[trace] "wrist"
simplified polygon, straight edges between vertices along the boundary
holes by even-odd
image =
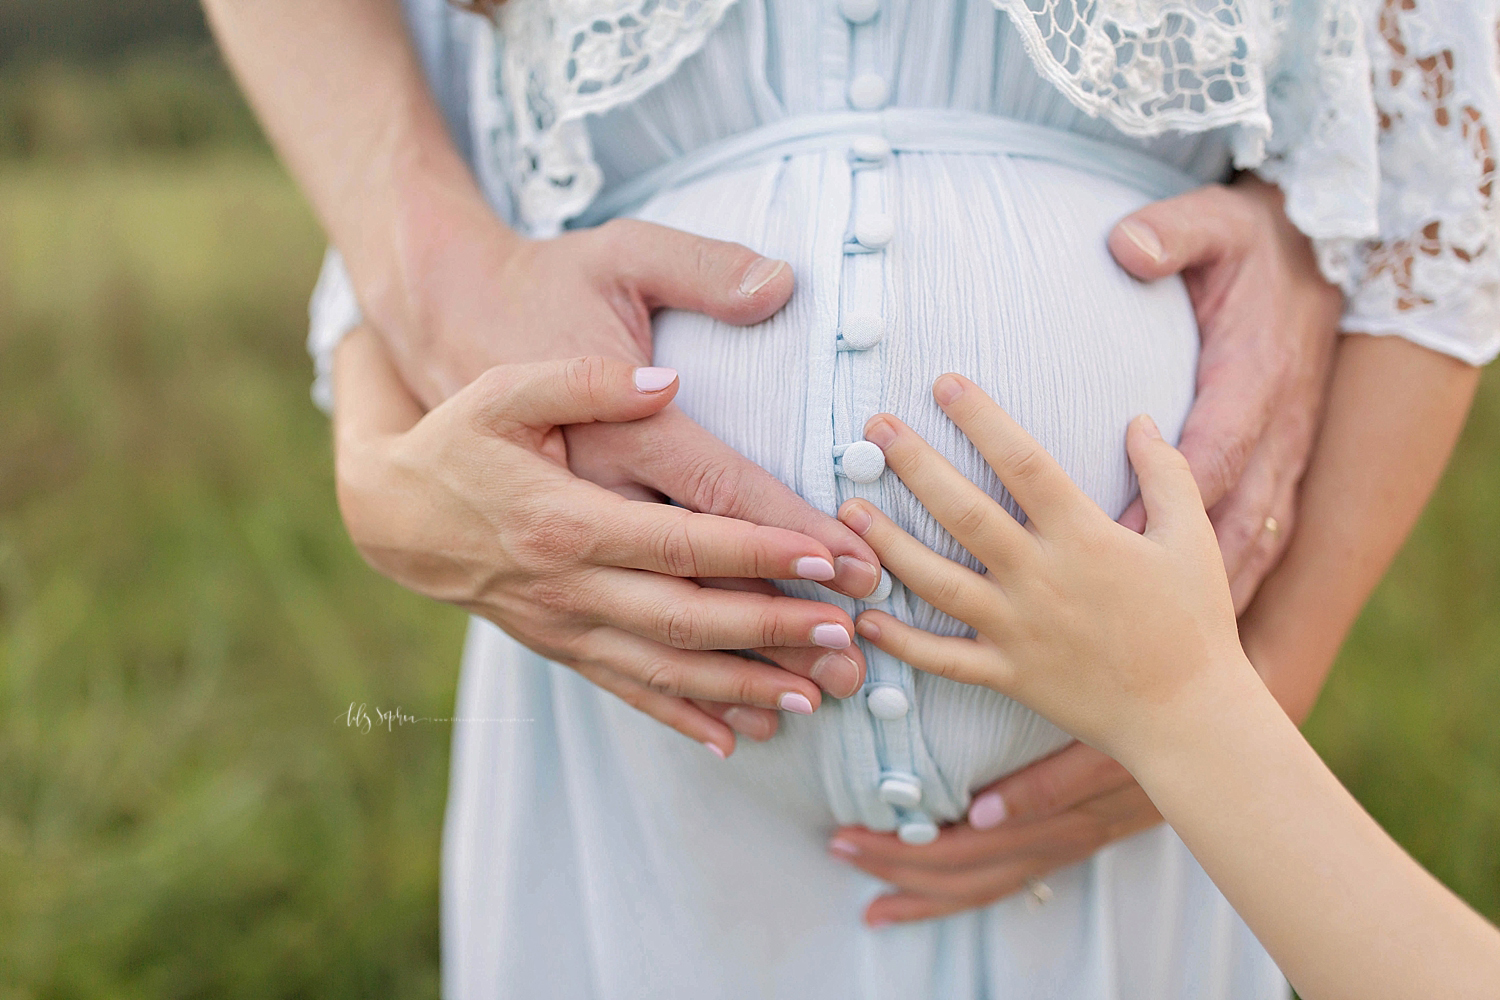
[[[486,202],[467,167],[444,135],[436,138],[394,133],[382,144],[383,190],[390,192],[372,239],[358,249],[363,259],[349,266],[365,317],[386,344],[403,376],[428,406],[435,405],[477,376],[486,365],[475,366],[458,333],[473,325],[457,314],[472,296],[475,281],[486,275],[493,276],[523,241],[500,220]]]
[[[1198,676],[1174,696],[1143,714],[1142,723],[1107,752],[1125,766],[1150,793],[1153,784],[1189,772],[1188,764],[1198,759],[1207,747],[1218,745],[1239,729],[1245,717],[1260,715],[1268,704],[1279,714],[1284,714],[1242,651],[1236,648],[1198,672]]]

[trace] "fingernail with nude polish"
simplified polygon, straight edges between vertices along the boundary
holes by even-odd
[[[824,690],[835,697],[840,698],[850,697],[859,687],[859,670],[855,661],[842,653],[833,652],[824,655],[815,663],[810,672],[810,678]]]
[[[1158,426],[1152,417],[1148,414],[1143,414],[1141,418],[1142,429],[1149,438],[1160,440],[1162,435]]]
[[[753,296],[778,275],[787,266],[784,261],[761,257],[756,260],[744,273],[739,289],[741,294],[747,297]]]
[[[649,393],[659,392],[670,386],[678,378],[678,372],[674,369],[662,367],[643,367],[635,369],[634,382],[638,391]]]
[[[978,797],[971,804],[968,814],[970,826],[979,830],[987,830],[996,827],[1006,819],[1007,809],[1001,796],[996,792],[989,792]]]
[[[715,756],[722,760],[727,759],[726,753],[718,746],[712,742],[704,741],[703,745],[709,749]]]
[[[845,649],[852,643],[849,633],[840,623],[824,623],[815,626],[812,632],[812,639],[816,645],[833,649]]]
[[[826,559],[819,557],[803,557],[796,560],[794,564],[794,569],[798,578],[816,581],[825,581],[832,580],[835,575],[834,565]]]
[[[757,741],[764,741],[772,735],[767,717],[756,710],[740,706],[729,707],[723,714],[722,721],[737,732]]]
[[[798,692],[786,692],[779,698],[778,704],[781,710],[797,714],[812,715],[814,710],[809,700]]]
[[[847,587],[857,587],[856,594],[868,594],[879,584],[880,568],[864,560],[847,556],[840,556],[835,558],[834,564],[838,575],[844,578],[842,582]],[[857,585],[853,578],[859,578]]]
[[[867,425],[864,436],[866,440],[871,442],[884,449],[888,448],[894,441],[896,435],[895,428],[885,419],[875,418]]]
[[[862,506],[855,505],[848,508],[841,513],[841,519],[844,525],[861,537],[870,529],[872,522],[871,514]]]
[[[937,380],[934,385],[934,396],[940,404],[945,406],[950,405],[963,393],[964,386],[956,377],[949,375],[944,375]]]
[[[836,837],[830,842],[829,847],[830,852],[845,857],[854,857],[859,855],[860,851],[857,845],[841,837]]]
[[[1159,237],[1152,228],[1137,220],[1127,219],[1119,224],[1120,231],[1134,244],[1151,258],[1155,262],[1160,263],[1163,258],[1163,247]]]

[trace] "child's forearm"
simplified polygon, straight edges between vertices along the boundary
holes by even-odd
[[[1306,1000],[1436,997],[1494,999],[1500,979],[1500,934],[1416,864],[1371,819],[1332,775],[1267,691],[1246,671],[1225,671],[1237,677],[1177,719],[1166,738],[1144,745],[1128,764],[1167,819]]]
[[[1299,722],[1309,712],[1339,648],[1368,597],[1405,540],[1438,481],[1461,431],[1478,381],[1479,370],[1399,337],[1344,336],[1335,359],[1327,412],[1301,491],[1299,521],[1284,557],[1241,620],[1241,635],[1248,655],[1288,713]]]

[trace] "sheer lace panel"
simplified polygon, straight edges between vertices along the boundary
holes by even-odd
[[[1366,293],[1381,288],[1401,313],[1432,306],[1461,291],[1476,272],[1493,272],[1495,226],[1492,196],[1496,164],[1488,119],[1458,73],[1460,59],[1476,53],[1456,54],[1450,31],[1434,31],[1416,0],[1383,0],[1377,28],[1384,46],[1375,60],[1375,98],[1381,135],[1381,149],[1389,191],[1381,207],[1391,224],[1381,228],[1409,235],[1372,244],[1366,253],[1363,285]]]
[[[1265,111],[1263,68],[1287,20],[1288,4],[1279,0],[1243,3],[1238,0],[992,0],[1015,23],[1039,72],[1081,109],[1104,118],[1128,135],[1151,136],[1174,127],[1197,131],[1222,125],[1252,125],[1263,135],[1270,130]]]

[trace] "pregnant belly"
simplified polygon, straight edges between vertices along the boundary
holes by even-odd
[[[1111,225],[1149,199],[1118,183],[1046,163],[989,156],[918,154],[897,156],[872,187],[864,178],[853,183],[843,155],[813,154],[720,175],[659,195],[638,214],[651,221],[746,245],[791,263],[798,283],[793,299],[775,318],[752,328],[729,327],[695,314],[667,312],[656,320],[656,362],[681,371],[680,406],[708,429],[829,513],[853,494],[868,497],[925,543],[946,556],[976,566],[889,472],[870,485],[856,484],[836,473],[837,447],[859,439],[864,422],[876,412],[893,412],[929,440],[971,479],[1008,505],[1003,489],[977,453],[936,408],[929,390],[938,374],[956,370],[976,380],[1052,453],[1084,491],[1115,517],[1135,493],[1123,443],[1125,425],[1134,414],[1150,412],[1169,436],[1176,436],[1192,400],[1198,336],[1189,301],[1176,279],[1143,286],[1117,268],[1104,243]],[[917,673],[909,681],[921,748],[961,806],[970,791],[1066,743],[1066,735],[994,692]],[[867,779],[851,773],[849,727],[863,724],[865,709],[859,695],[807,718],[785,716],[779,736],[736,754],[738,777],[784,808],[798,804],[789,789],[803,789],[806,809],[830,811],[838,821],[861,821],[858,803]],[[896,236],[880,254],[845,255],[844,244],[850,218],[874,205],[893,219]],[[967,628],[898,588],[894,612],[925,629],[963,635]],[[880,319],[883,338],[866,350],[838,350],[839,323],[855,313]],[[833,596],[813,584],[791,585],[788,592],[826,600]],[[866,605],[842,602],[853,613]]]

